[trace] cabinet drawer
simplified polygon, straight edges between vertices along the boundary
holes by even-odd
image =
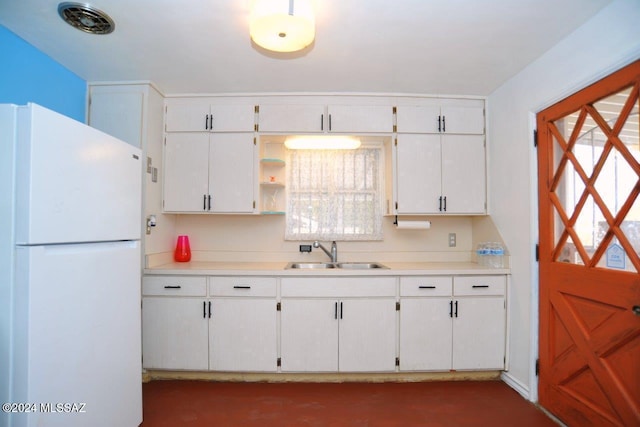
[[[281,297],[329,297],[333,298],[348,297],[395,297],[396,293],[396,279],[391,277],[333,277],[321,278],[281,278]]]
[[[142,292],[144,296],[206,296],[206,277],[190,276],[144,276],[142,283]]]
[[[418,277],[400,277],[400,296],[452,296],[452,284],[453,280],[451,276],[422,276]]]
[[[454,277],[454,295],[456,296],[491,295],[504,295],[506,286],[506,276],[462,276],[458,277]]]
[[[268,277],[210,277],[209,292],[211,296],[242,296],[265,297],[276,297],[276,279]]]

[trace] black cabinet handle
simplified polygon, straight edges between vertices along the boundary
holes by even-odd
[[[203,195],[203,210],[206,210],[206,203],[207,195],[205,195],[207,194]]]
[[[428,286],[419,286],[419,289],[434,289],[437,287],[435,286],[430,285]]]
[[[439,211],[442,211],[442,203],[443,199],[441,195],[439,198]]]
[[[450,301],[450,310],[449,314],[452,319],[453,316],[453,301]]]
[[[340,302],[340,319],[344,318],[343,317],[343,304],[344,303]]]
[[[438,116],[438,132],[441,132],[441,116]]]
[[[209,115],[207,114],[205,117],[205,130],[208,130]]]
[[[212,304],[210,300],[208,303],[208,317],[211,318],[211,313],[212,315],[211,308],[211,304]]]
[[[163,287],[165,288],[163,289],[181,289],[181,286],[179,285],[167,285]]]
[[[458,301],[455,301],[455,312],[454,314],[457,319],[458,316]]]
[[[321,131],[325,130],[324,129],[324,114],[321,114]]]
[[[472,285],[472,288],[489,288],[489,285]]]
[[[446,201],[447,200],[446,196],[444,196],[443,201],[443,211],[447,212],[445,211],[447,210]]]
[[[335,302],[334,307],[334,319],[338,320],[337,319],[338,313],[338,304],[339,303]]]
[[[442,132],[446,132],[446,123],[445,121],[446,117],[444,116],[442,116]]]
[[[209,195],[208,198],[208,209],[206,209],[210,211],[211,209],[211,195]]]
[[[210,115],[209,130],[211,130],[213,129],[213,114]]]
[[[206,318],[206,301],[203,301],[203,318]]]
[[[251,286],[245,285],[234,285],[233,288],[236,289],[251,289]]]
[[[327,130],[331,131],[332,129],[332,115],[330,114],[328,115],[329,121],[329,129]]]

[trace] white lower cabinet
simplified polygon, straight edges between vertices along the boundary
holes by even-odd
[[[149,369],[240,372],[389,372],[469,370],[502,370],[505,366],[506,308],[506,275],[450,276],[404,276],[398,277],[308,277],[188,276],[150,275],[143,278],[143,367]],[[280,312],[276,301],[280,296]],[[397,295],[401,303],[397,311]]]
[[[148,276],[143,278],[142,335],[143,367],[149,369],[193,370],[207,370],[209,366],[207,337],[208,333],[206,290],[206,277],[154,276]]]
[[[339,334],[337,314],[338,304],[337,300],[314,299],[283,299],[281,313],[281,357],[282,371],[289,372],[299,372],[303,371],[316,372],[338,372],[338,338]]]
[[[339,371],[347,372],[368,371],[394,371],[396,358],[396,303],[395,298],[382,298],[380,299],[361,299],[341,300],[339,328]]]
[[[485,370],[504,370],[506,313],[505,294],[506,276],[475,276],[437,277],[421,277],[401,278],[400,343],[400,371]]]
[[[283,372],[378,372],[395,370],[396,350],[396,317],[395,278],[286,278],[282,278],[281,339],[281,360]]]
[[[143,281],[143,367],[148,369],[271,372],[277,371],[277,335],[276,278],[209,277],[209,292],[207,297],[207,277],[155,276],[146,276]]]
[[[277,368],[277,279],[269,277],[249,277],[233,276],[223,277],[214,276],[209,278],[209,295],[211,303],[211,314],[209,320],[209,369],[215,371],[275,372]]]
[[[442,371],[451,369],[452,353],[452,320],[449,315],[448,305],[451,300],[450,298],[401,298],[400,323],[400,370],[407,371]]]
[[[455,276],[454,280],[453,299],[454,303],[453,324],[453,354],[452,369],[459,370],[500,370],[505,368],[506,316],[506,276]]]

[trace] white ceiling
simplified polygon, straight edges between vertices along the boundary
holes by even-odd
[[[315,42],[302,52],[291,54],[272,54],[252,44],[248,32],[249,0],[81,0],[109,14],[116,23],[116,30],[108,35],[85,34],[62,21],[57,14],[58,0],[0,0],[0,23],[87,81],[151,80],[165,93],[307,92],[364,92],[487,95],[608,4],[608,0],[314,0],[317,25]]]

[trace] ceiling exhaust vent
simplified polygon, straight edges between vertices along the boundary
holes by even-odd
[[[84,32],[94,34],[108,34],[114,31],[115,25],[114,21],[105,13],[99,10],[94,8],[88,4],[69,2],[63,2],[58,5],[58,12],[61,18],[70,25]]]

